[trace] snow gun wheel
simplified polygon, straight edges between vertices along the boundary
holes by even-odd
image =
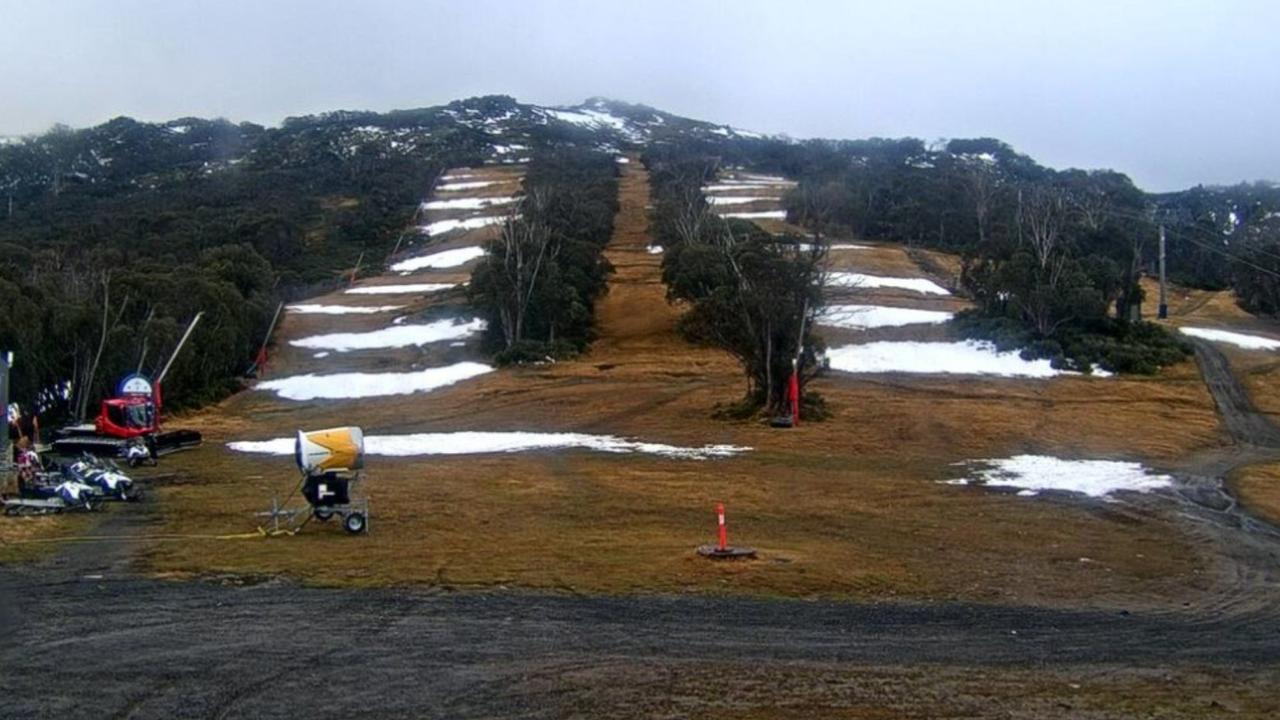
[[[321,522],[328,522],[333,516],[333,511],[328,509],[320,508],[316,508],[313,512],[314,517]]]
[[[367,528],[365,516],[362,513],[354,512],[345,516],[343,523],[345,529],[348,533],[357,534],[364,532]]]

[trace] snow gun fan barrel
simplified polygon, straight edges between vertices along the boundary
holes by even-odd
[[[362,429],[358,427],[340,427],[308,432],[298,430],[295,451],[295,460],[300,471],[304,474],[310,476],[333,472],[353,472],[364,468],[364,437]]]
[[[300,491],[307,504],[306,508],[282,506],[274,500],[271,510],[257,515],[271,518],[270,528],[258,528],[267,536],[294,535],[312,518],[324,522],[338,516],[344,529],[353,535],[368,532],[369,500],[356,490],[364,475],[364,436],[362,428],[349,426],[314,431],[297,431],[295,446],[295,462],[302,475]]]

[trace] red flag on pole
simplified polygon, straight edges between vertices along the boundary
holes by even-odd
[[[789,380],[788,395],[788,401],[790,405],[793,425],[798,425],[800,420],[800,386],[799,382],[798,371],[794,370]]]
[[[255,363],[258,377],[261,377],[265,375],[268,362],[268,355],[265,345],[259,351]]]

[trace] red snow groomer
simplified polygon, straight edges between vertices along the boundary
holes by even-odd
[[[72,457],[87,453],[98,456],[118,457],[128,460],[131,466],[154,461],[161,455],[200,445],[203,439],[199,432],[191,430],[162,431],[160,422],[163,405],[161,383],[201,317],[201,312],[191,322],[174,352],[154,383],[139,374],[127,376],[118,385],[116,397],[103,400],[95,422],[61,428],[51,447],[53,454]]]

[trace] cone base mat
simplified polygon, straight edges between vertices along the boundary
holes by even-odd
[[[756,549],[747,547],[728,546],[722,549],[714,545],[702,545],[697,548],[698,554],[704,557],[715,559],[731,559],[756,558]]]

